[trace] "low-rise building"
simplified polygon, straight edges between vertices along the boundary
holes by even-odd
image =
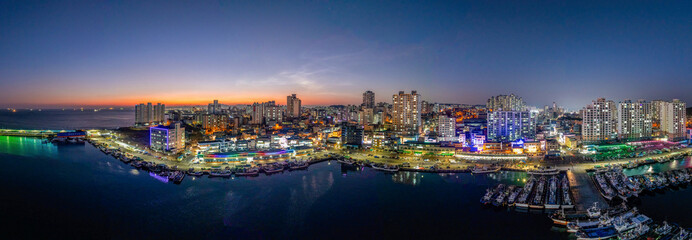
[[[417,141],[408,141],[398,146],[400,152],[404,154],[425,155],[425,154],[445,156],[454,156],[456,148],[452,145],[442,145],[438,143],[429,143]]]
[[[155,151],[166,152],[179,152],[185,150],[185,128],[181,127],[180,123],[174,123],[173,125],[167,126],[160,125],[156,127],[150,127],[150,149]]]

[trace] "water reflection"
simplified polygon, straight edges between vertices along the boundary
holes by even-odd
[[[420,184],[423,179],[423,174],[419,174],[418,172],[411,172],[405,171],[407,172],[398,172],[394,174],[393,173],[391,178],[393,182],[398,183],[414,186]]]
[[[648,173],[654,173],[663,172],[671,170],[686,168],[692,167],[690,157],[686,157],[685,159],[677,160],[673,160],[668,162],[662,163],[655,163],[653,164],[640,166],[636,168],[628,169],[624,169],[623,172],[628,176],[636,175],[640,175]]]
[[[40,138],[25,137],[7,136],[0,136],[0,153],[5,154],[24,156],[31,156],[54,157],[58,150],[58,146],[50,143],[44,142],[44,140]]]

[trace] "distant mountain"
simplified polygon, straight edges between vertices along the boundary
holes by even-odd
[[[690,107],[686,109],[687,116],[692,116],[692,107]]]

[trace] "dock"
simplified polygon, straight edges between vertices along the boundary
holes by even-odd
[[[570,182],[571,190],[574,197],[575,209],[584,211],[589,207],[596,201],[600,206],[608,206],[608,204],[601,196],[598,190],[591,181],[592,181],[584,168],[577,167],[567,172],[567,176]]]

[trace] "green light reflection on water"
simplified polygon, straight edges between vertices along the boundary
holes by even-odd
[[[24,156],[54,156],[57,152],[57,146],[49,143],[43,143],[45,139],[39,138],[28,137],[6,136],[2,136],[0,139],[0,153],[3,154],[15,155]]]

